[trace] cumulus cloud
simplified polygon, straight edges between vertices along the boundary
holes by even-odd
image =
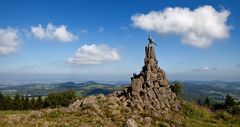
[[[192,71],[197,72],[201,72],[214,71],[218,69],[214,67],[210,67],[204,66],[203,67],[199,67],[199,68],[192,69]]]
[[[55,40],[62,42],[70,42],[74,40],[77,40],[78,38],[77,36],[67,30],[67,26],[63,25],[58,26],[54,26],[54,25],[50,23],[45,27],[47,28],[42,27],[42,25],[40,24],[37,26],[32,26],[31,29],[32,34],[36,37],[40,39],[44,39]]]
[[[191,11],[189,8],[183,8],[177,7],[173,8],[169,7],[161,11],[152,11],[147,14],[136,14],[131,17],[134,26],[149,31],[153,31],[159,34],[176,34],[181,36],[183,44],[187,44],[196,47],[200,48],[204,48],[208,47],[217,39],[223,39],[229,36],[229,27],[226,22],[230,13],[228,10],[223,9],[220,11],[215,10],[212,6],[202,6]]]
[[[17,30],[16,29],[8,28],[6,29],[0,29],[0,56],[2,55],[6,55],[16,52],[19,46],[19,38],[17,32]]]
[[[87,45],[85,44],[78,49],[73,56],[68,58],[67,61],[68,63],[79,64],[86,64],[84,65],[92,64],[102,64],[102,63],[115,61],[120,59],[120,56],[117,50],[117,49],[109,47],[110,46],[104,45],[94,45],[96,44]]]

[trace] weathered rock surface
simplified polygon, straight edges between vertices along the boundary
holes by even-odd
[[[158,62],[155,55],[154,47],[150,45],[149,45],[145,47],[145,53],[144,66],[142,67],[142,71],[138,74],[133,74],[133,76],[131,79],[131,86],[126,88],[125,91],[119,92],[115,92],[115,93],[111,95],[119,98],[123,101],[123,105],[132,109],[133,110],[138,110],[147,112],[153,116],[158,117],[158,116],[162,116],[167,113],[173,111],[178,111],[180,107],[181,100],[177,97],[175,93],[171,91],[168,82],[166,75],[163,69],[162,69],[158,66]]]

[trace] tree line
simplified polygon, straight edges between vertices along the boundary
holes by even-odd
[[[225,97],[225,98],[224,102],[220,103],[221,102],[216,103],[212,103],[210,99],[208,98],[210,97],[206,97],[203,103],[202,103],[199,98],[198,103],[200,105],[206,106],[212,109],[213,110],[224,110],[234,115],[240,115],[240,102],[235,102],[233,97],[229,94],[228,93]]]
[[[52,93],[48,94],[48,96],[44,97],[38,96],[37,98],[26,96],[21,96],[20,94],[16,94],[13,99],[9,96],[4,96],[0,91],[0,110],[36,110],[50,107],[51,108],[61,107],[65,107],[67,106],[74,101],[76,97],[76,93],[72,90],[67,90],[67,91]]]

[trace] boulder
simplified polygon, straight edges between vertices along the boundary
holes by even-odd
[[[67,111],[68,112],[74,112],[78,110],[79,110],[79,109],[82,104],[83,100],[78,100],[80,99],[77,100],[68,106]]]

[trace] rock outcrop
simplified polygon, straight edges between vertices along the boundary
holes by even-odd
[[[155,55],[154,47],[151,45],[147,45],[145,48],[145,53],[144,66],[142,67],[142,71],[138,74],[134,73],[132,78],[131,79],[131,86],[126,88],[125,91],[119,92],[115,92],[114,96],[121,98],[125,107],[129,107],[133,110],[137,109],[141,111],[145,111],[155,116],[161,116],[171,111],[178,111],[180,107],[181,100],[177,97],[175,93],[171,91],[166,75],[163,69],[162,69],[158,66],[158,62]]]

